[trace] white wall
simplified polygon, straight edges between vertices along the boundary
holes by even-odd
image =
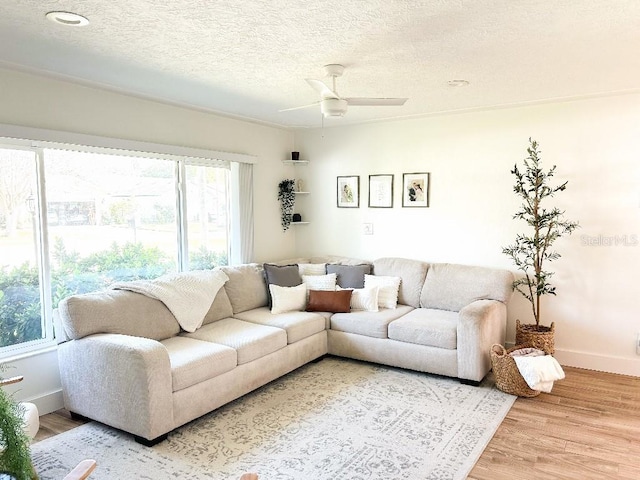
[[[178,107],[26,73],[0,69],[0,123],[141,141],[160,143],[255,155],[259,158],[254,169],[255,262],[292,257],[295,249],[295,236],[292,232],[283,233],[280,227],[280,216],[277,198],[277,184],[281,179],[291,175],[291,167],[283,165],[282,160],[288,158],[294,142],[294,134],[290,131]],[[60,384],[55,350],[11,362],[17,367],[10,374],[23,374],[25,379],[19,386],[18,399],[36,399],[41,412],[61,407]]]
[[[634,276],[640,267],[640,94],[390,122],[358,126],[296,132],[296,149],[311,162],[301,172],[311,194],[298,208],[312,224],[296,229],[298,256],[329,253],[372,259],[388,256],[513,268],[508,258],[501,253],[501,247],[508,245],[525,226],[511,219],[519,204],[512,190],[514,180],[509,170],[526,155],[529,136],[539,141],[545,165],[557,165],[557,181],[569,180],[568,189],[552,201],[572,220],[580,221],[581,227],[572,237],[562,239],[555,244],[563,257],[552,265],[558,296],[547,298],[543,305],[543,323],[556,322],[557,356],[563,364],[640,376],[640,357],[636,355],[636,334],[640,332]],[[401,208],[402,172],[431,172],[430,208]],[[394,209],[367,208],[369,174],[395,174]],[[361,184],[360,209],[336,209],[336,179],[338,175],[360,175]],[[532,322],[529,304],[516,294],[509,307],[508,340],[514,341],[515,319]],[[373,223],[374,234],[366,237],[362,232],[363,222]]]

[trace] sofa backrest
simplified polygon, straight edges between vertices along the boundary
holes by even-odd
[[[417,309],[420,305],[420,297],[423,287],[429,266],[426,262],[415,260],[400,258],[387,257],[378,259],[373,262],[373,274],[383,276],[396,276],[401,278],[398,297],[398,303],[411,306]]]
[[[115,333],[161,340],[177,335],[180,330],[180,326],[173,315],[161,301],[136,293],[123,290],[106,290],[84,294],[71,296],[60,302],[57,309],[60,321],[68,339],[78,339],[92,334],[103,333]]]
[[[223,285],[218,292],[209,310],[205,316],[202,325],[205,325],[226,318],[231,317],[233,314],[232,306],[228,295]]]
[[[430,264],[420,298],[420,306],[426,308],[432,308],[453,311],[458,311],[475,300],[488,299],[501,301],[506,304],[512,295],[513,274],[506,270],[484,267],[442,263]]]
[[[261,307],[268,305],[268,300],[267,287],[265,282],[263,269],[260,264],[252,263],[235,266],[226,266],[220,267],[227,275],[230,279],[225,283],[224,288],[230,301],[234,314]]]
[[[351,266],[367,264],[371,264],[370,261],[352,257],[339,256],[335,255],[327,255],[323,256],[318,256],[310,257],[307,263],[323,263],[330,264],[351,265]],[[302,262],[295,262],[298,263],[304,263]]]

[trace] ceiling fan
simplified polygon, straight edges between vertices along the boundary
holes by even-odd
[[[319,80],[311,79],[306,79],[307,83],[320,94],[320,100],[311,104],[307,105],[280,110],[280,112],[290,111],[312,107],[320,105],[321,112],[324,117],[341,117],[345,115],[349,106],[402,106],[407,100],[407,98],[378,98],[356,97],[341,97],[337,92],[335,79],[343,75],[345,67],[339,64],[330,64],[323,67],[326,76],[332,78],[332,88],[329,88],[326,84]]]

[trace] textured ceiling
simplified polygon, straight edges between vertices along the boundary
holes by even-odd
[[[344,77],[338,79],[338,92],[345,96],[410,97],[403,107],[351,107],[344,118],[325,120],[325,126],[368,121],[632,91],[640,91],[640,0],[432,0],[412,1],[390,0],[167,0],[2,0],[0,23],[0,66],[56,75],[136,95],[283,126],[320,126],[320,107],[279,113],[281,109],[312,103],[319,98],[303,79],[323,77],[322,65],[339,62],[347,67]],[[91,25],[81,28],[64,27],[45,20],[45,13],[52,10],[72,11],[88,17]],[[469,80],[468,87],[450,87],[447,82],[453,79]]]

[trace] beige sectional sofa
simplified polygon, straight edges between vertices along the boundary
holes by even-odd
[[[512,274],[503,270],[448,264],[433,264],[409,259],[383,258],[372,262],[372,273],[377,276],[392,276],[401,278],[396,308],[342,313],[295,311],[272,314],[269,305],[269,292],[262,266],[257,264],[220,267],[229,278],[215,298],[200,328],[190,333],[181,329],[176,319],[161,301],[125,290],[109,290],[70,297],[59,303],[56,316],[67,338],[59,347],[59,361],[65,407],[75,414],[93,419],[131,433],[143,444],[153,444],[164,439],[170,431],[247,393],[315,359],[330,354],[458,378],[467,383],[479,383],[490,369],[489,351],[492,344],[505,342],[506,305],[511,295]],[[310,263],[359,263],[351,259],[326,257],[300,260]]]

